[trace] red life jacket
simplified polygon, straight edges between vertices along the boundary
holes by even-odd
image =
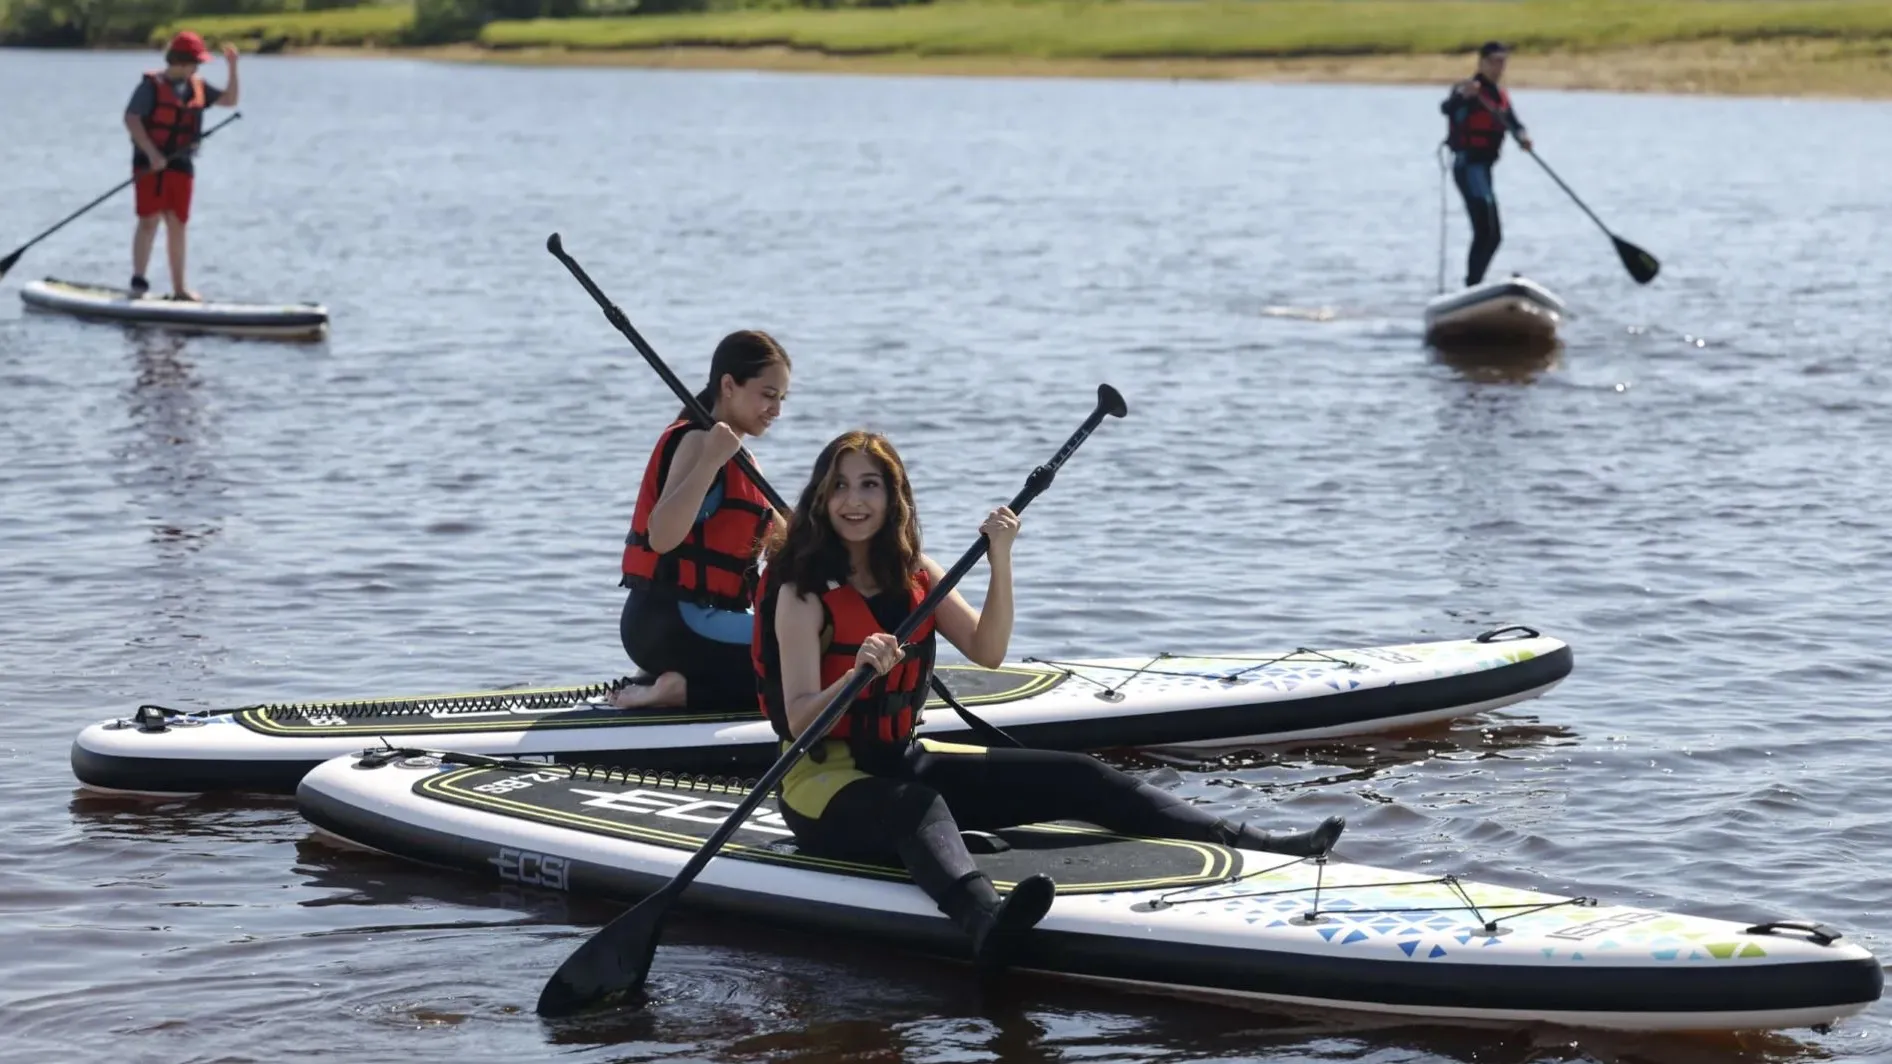
[[[676,452],[687,431],[699,428],[693,421],[680,419],[664,429],[646,465],[622,559],[620,587],[643,589],[665,587],[682,600],[740,612],[750,608],[760,541],[766,532],[772,512],[763,493],[731,459],[719,473],[711,488],[722,487],[723,498],[707,519],[694,522],[681,543],[661,555],[649,546],[648,524]]]
[[[201,135],[202,119],[206,104],[205,84],[201,76],[193,75],[189,78],[191,93],[190,98],[181,98],[173,89],[171,81],[162,70],[145,72],[144,76],[154,87],[156,101],[151,113],[141,118],[144,128],[162,154],[172,156],[189,147]]]
[[[1454,151],[1467,151],[1497,155],[1507,130],[1506,118],[1511,106],[1507,90],[1480,78],[1478,96],[1465,102],[1449,123],[1447,146]]]
[[[909,740],[920,722],[935,662],[936,632],[931,615],[910,636],[906,657],[887,674],[869,683],[824,738],[848,740],[852,743],[902,745]],[[857,666],[856,657],[863,642],[874,633],[891,631],[880,624],[865,597],[850,584],[844,583],[821,594],[823,617],[820,681],[823,690],[850,675]],[[757,673],[759,706],[782,740],[791,741],[781,683],[780,653],[774,630],[774,606],[781,582],[765,580],[756,607],[751,657]],[[908,615],[919,606],[932,588],[930,575],[924,570],[914,573],[908,588]]]

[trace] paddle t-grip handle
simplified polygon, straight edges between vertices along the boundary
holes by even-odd
[[[1095,407],[1075,433],[1049,461],[1037,467],[1028,475],[1025,485],[1007,505],[1015,515],[1021,513],[1029,503],[1050,486],[1058,470],[1107,416],[1121,418],[1127,415],[1127,405],[1119,392],[1109,384],[1099,384]],[[893,634],[903,647],[915,630],[989,548],[990,538],[981,533],[980,538],[945,574],[916,609]]]
[[[620,308],[600,290],[580,264],[563,250],[561,235],[555,231],[547,238],[546,249],[567,268],[599,305],[606,319],[629,340],[671,390],[677,395],[695,420],[706,429],[713,426],[715,420],[641,336]],[[744,447],[737,452],[735,460],[742,471],[763,493],[776,512],[785,518],[792,510],[761,475],[748,452]]]

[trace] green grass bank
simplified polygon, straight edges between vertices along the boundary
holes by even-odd
[[[751,8],[668,15],[487,21],[461,40],[425,49],[399,49],[414,11],[405,4],[272,15],[196,17],[187,23],[209,36],[297,49],[374,48],[463,60],[990,74],[1110,75],[1378,81],[1434,80],[1464,73],[1470,51],[1488,37],[1507,39],[1518,49],[1511,76],[1518,86],[1892,97],[1892,3],[1883,0],[1132,0],[940,0],[892,8]]]

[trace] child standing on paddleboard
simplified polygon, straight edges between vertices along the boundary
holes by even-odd
[[[166,46],[165,68],[144,73],[127,107],[123,120],[136,148],[133,159],[136,223],[130,290],[140,297],[150,288],[145,275],[159,222],[166,230],[168,260],[174,300],[202,301],[186,283],[186,231],[193,195],[195,147],[202,134],[203,111],[213,106],[234,107],[240,102],[236,47],[227,43],[222,48],[228,70],[228,84],[221,88],[206,83],[198,70],[211,56],[201,36],[189,30],[177,33]]]

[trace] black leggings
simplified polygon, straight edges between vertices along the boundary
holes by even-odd
[[[1502,240],[1499,211],[1492,175],[1492,161],[1474,160],[1462,154],[1455,161],[1453,169],[1455,183],[1460,191],[1472,226],[1473,237],[1468,254],[1466,285],[1471,287],[1481,281]]]
[[[629,657],[639,668],[653,677],[668,672],[679,672],[686,678],[686,709],[704,712],[738,710],[758,711],[755,673],[748,644],[723,643],[705,637],[687,627],[680,614],[676,598],[660,591],[633,591],[628,595],[620,619],[620,639]]]
[[[1233,844],[1239,828],[1167,792],[1144,783],[1084,753],[997,747],[976,752],[933,752],[916,741],[871,769],[879,773],[854,780],[835,792],[818,819],[810,819],[779,802],[783,818],[807,852],[842,859],[865,860],[899,858],[919,886],[938,903],[977,868],[958,832],[962,829],[981,831],[1063,819],[1084,821],[1117,833]]]

